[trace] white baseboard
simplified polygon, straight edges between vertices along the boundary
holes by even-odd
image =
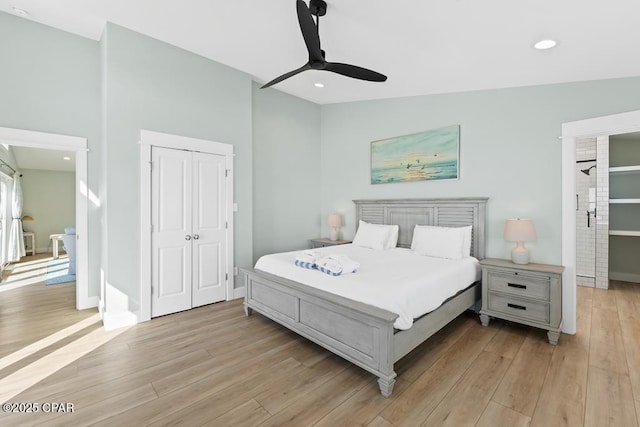
[[[53,254],[52,250],[48,248],[37,248],[36,246],[35,251],[35,253],[38,254],[46,253],[51,254]],[[61,247],[59,250],[59,254],[62,255],[66,255],[66,253]]]
[[[244,285],[243,287],[234,288],[232,297],[230,298],[233,299],[237,299],[244,298],[246,294]]]
[[[130,311],[116,313],[102,312],[102,317],[103,321],[104,329],[108,331],[116,329],[123,327],[127,327],[132,326],[138,323],[138,314]]]
[[[92,297],[87,297],[87,298],[80,301],[80,303],[79,307],[77,307],[78,310],[82,310],[97,307],[99,307],[99,298],[98,296],[94,296]]]
[[[609,272],[609,280],[613,280],[636,283],[640,283],[640,274],[627,273],[617,272]]]

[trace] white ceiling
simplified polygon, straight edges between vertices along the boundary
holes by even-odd
[[[23,171],[27,169],[71,172],[75,172],[75,152],[71,151],[51,150],[25,147],[11,146],[11,148],[19,170]],[[65,155],[69,160],[64,159]]]
[[[348,63],[375,70],[388,76],[386,83],[363,82],[323,71],[306,71],[275,86],[277,89],[320,104],[406,96],[634,76],[640,75],[640,0],[449,0],[445,1],[423,0],[328,0],[328,13],[320,21],[320,38],[328,60]],[[294,0],[0,0],[0,9],[11,13],[14,6],[30,13],[27,18],[96,40],[100,38],[105,22],[109,21],[199,54],[247,73],[262,84],[307,62],[307,55],[298,24]],[[558,47],[547,51],[536,51],[531,44],[543,38],[552,38],[558,41]],[[326,86],[320,90],[312,85],[320,81]]]

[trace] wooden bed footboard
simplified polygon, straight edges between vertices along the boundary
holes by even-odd
[[[394,324],[397,314],[295,282],[266,272],[249,268],[244,270],[246,295],[244,305],[247,316],[254,309],[260,313],[377,376],[382,396],[389,397],[392,393],[396,375],[393,367],[394,363],[476,302],[480,294],[478,286],[473,286],[450,300],[438,309],[417,320],[412,328],[394,333]]]
[[[243,269],[245,274],[246,296],[244,302],[246,314],[250,315],[253,309],[349,361],[378,376],[381,393],[386,397],[391,395],[395,381],[396,374],[393,370],[393,340],[394,324],[397,314],[361,303],[255,269]]]

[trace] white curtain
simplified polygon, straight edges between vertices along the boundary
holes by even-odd
[[[8,262],[15,262],[20,261],[21,257],[25,256],[25,250],[21,216],[22,218],[23,198],[19,176],[16,172],[14,176],[11,201],[12,219],[11,229],[9,237],[8,258]]]

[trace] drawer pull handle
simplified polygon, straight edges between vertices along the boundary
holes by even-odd
[[[509,288],[510,287],[522,289],[526,289],[528,287],[525,285],[518,284],[512,283],[508,283]]]
[[[518,304],[507,303],[508,307],[517,309],[521,310],[525,310],[527,309],[526,306],[516,305]]]

